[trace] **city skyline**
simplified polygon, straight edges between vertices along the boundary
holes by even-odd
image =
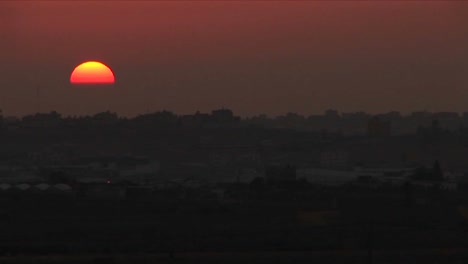
[[[109,264],[140,263],[298,263],[426,263],[466,263],[468,255],[468,1],[217,1],[180,1],[0,0],[0,228],[0,263],[94,263]]]

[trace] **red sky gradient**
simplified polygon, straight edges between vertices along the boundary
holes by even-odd
[[[189,113],[227,106],[242,115],[265,113],[275,115],[291,111],[306,114],[319,113],[331,107],[344,112],[357,111],[382,112],[391,110],[468,111],[468,3],[460,1],[453,2],[419,1],[329,1],[254,1],[180,1],[170,2],[148,1],[30,1],[18,2],[0,2],[0,75],[0,106],[6,114],[19,115],[37,111],[39,104],[42,111],[56,110],[66,114],[92,113],[109,109],[125,115],[133,115],[147,111],[167,109],[182,113]],[[114,90],[108,89],[101,91],[75,89],[68,84],[70,74],[75,66],[86,60],[102,61],[111,67],[119,81]]]

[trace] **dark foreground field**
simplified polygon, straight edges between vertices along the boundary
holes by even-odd
[[[0,200],[0,263],[91,263],[95,264],[132,263],[351,263],[468,263],[468,226],[466,222],[466,207],[459,202],[412,204],[402,203],[398,195],[370,193],[360,192],[333,196],[339,199],[328,205],[325,194],[308,201],[289,201],[255,200],[231,203],[213,200],[171,199],[97,201],[64,196],[14,196]]]
[[[387,264],[396,263],[402,264],[419,263],[431,264],[454,263],[467,263],[468,255],[468,249],[436,249],[438,250],[384,251],[374,251],[370,257],[368,252],[359,250],[307,252],[300,251],[294,252],[290,251],[278,252],[232,252],[214,253],[210,252],[198,253],[193,252],[189,253],[165,254],[137,255],[101,255],[67,256],[60,255],[52,256],[39,256],[35,257],[27,256],[5,257],[0,258],[0,263],[11,264],[75,264],[124,264],[131,263],[140,264],[193,263],[260,264],[275,263],[279,264],[286,263],[310,263],[329,264],[364,263],[362,264],[373,263]]]

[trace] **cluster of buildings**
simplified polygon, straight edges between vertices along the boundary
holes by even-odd
[[[232,110],[223,108],[211,111],[211,113],[202,113],[198,111],[194,114],[184,115],[178,115],[169,111],[163,111],[138,115],[133,118],[120,117],[116,113],[107,111],[90,116],[70,116],[64,117],[55,111],[48,113],[39,113],[18,118],[13,116],[4,117],[0,112],[0,122],[3,128],[10,129],[49,127],[64,127],[125,125],[197,128],[204,127],[209,128],[247,126],[254,125],[269,129],[292,129],[300,131],[325,131],[329,133],[337,133],[344,136],[384,136],[416,134],[421,128],[431,126],[433,122],[437,121],[441,129],[445,130],[456,131],[468,126],[468,111],[461,114],[454,112],[429,112],[425,111],[415,112],[405,115],[395,111],[381,114],[371,114],[363,112],[341,113],[335,110],[327,110],[324,114],[306,116],[295,113],[290,113],[274,117],[269,117],[265,115],[261,115],[244,118],[234,115]]]
[[[56,112],[27,116],[21,119],[2,118],[2,140],[4,148],[0,153],[0,194],[20,191],[34,193],[56,192],[73,193],[81,197],[122,197],[154,194],[157,190],[170,189],[194,189],[222,193],[222,186],[236,183],[249,184],[258,178],[268,182],[290,183],[302,180],[318,185],[337,186],[349,183],[356,183],[377,185],[385,183],[400,185],[409,180],[418,167],[431,167],[435,160],[439,160],[445,173],[444,189],[454,189],[458,182],[463,182],[468,168],[468,137],[463,138],[463,126],[468,123],[468,114],[419,112],[404,116],[397,112],[371,116],[365,113],[348,114],[330,110],[323,115],[304,117],[293,113],[272,119],[263,116],[241,119],[228,109],[219,109],[207,114],[198,112],[193,115],[178,116],[168,111],[142,115],[131,119],[123,118],[114,113],[107,112],[85,117],[63,117]]]
[[[13,130],[22,129],[47,128],[65,128],[85,126],[123,126],[127,125],[144,126],[179,127],[193,128],[204,127],[234,126],[240,124],[241,118],[233,114],[232,110],[226,109],[218,109],[207,113],[202,113],[198,111],[194,114],[190,115],[177,115],[168,111],[164,111],[144,114],[131,118],[119,117],[117,113],[108,111],[95,114],[91,116],[70,116],[64,117],[55,111],[47,113],[37,113],[33,115],[28,115],[21,118],[10,116],[4,117],[0,112],[0,120],[1,126],[5,129]]]
[[[313,115],[305,116],[294,113],[290,113],[272,118],[262,115],[244,119],[243,122],[253,124],[261,125],[270,128],[283,128],[307,131],[326,131],[332,133],[338,133],[345,136],[362,136],[366,135],[373,136],[382,136],[417,134],[422,127],[429,127],[436,120],[442,129],[446,130],[457,131],[464,127],[468,127],[468,111],[461,114],[454,112],[426,112],[428,111],[415,112],[405,115],[395,111],[381,114],[371,114],[363,112],[347,113],[340,113],[335,110],[327,110],[323,115]]]
[[[435,184],[446,190],[456,190],[458,184],[465,174],[444,172],[444,177],[442,181],[436,182],[431,179],[413,179],[416,167],[352,167],[346,166],[347,155],[338,152],[324,154],[321,161],[324,166],[298,166],[287,163],[274,163],[264,164],[260,167],[237,167],[226,163],[209,165],[201,163],[180,164],[167,173],[167,169],[162,169],[161,162],[144,157],[106,157],[82,159],[79,165],[54,165],[25,168],[3,166],[0,175],[0,198],[20,195],[27,196],[32,195],[36,196],[59,195],[83,199],[109,199],[113,200],[136,199],[187,199],[189,194],[199,193],[218,201],[229,200],[228,190],[237,185],[248,186],[259,180],[265,184],[285,188],[305,182],[316,186],[337,187],[351,184],[374,188],[385,185],[400,187],[409,182],[422,187],[429,188]],[[194,170],[201,166],[205,166],[204,170]],[[184,174],[182,170],[186,166]]]

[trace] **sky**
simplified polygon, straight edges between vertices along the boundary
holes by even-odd
[[[468,2],[460,1],[193,1],[0,1],[0,107],[6,115],[20,115],[55,110],[66,115],[83,115],[109,110],[128,116],[167,109],[182,114],[205,112],[224,107],[232,109],[237,115],[250,116],[259,114],[278,115],[293,111],[305,115],[321,113],[329,108],[343,112],[364,111],[374,113],[393,111],[468,111]],[[116,82],[113,87],[76,87],[69,83],[70,75],[76,65],[88,60],[98,60],[110,66],[115,74]]]

